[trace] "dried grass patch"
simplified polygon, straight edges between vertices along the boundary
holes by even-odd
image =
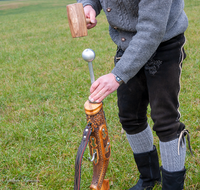
[[[18,2],[20,3],[16,3],[4,4],[0,5],[0,10],[15,9],[27,6],[34,5],[33,3],[22,3]]]

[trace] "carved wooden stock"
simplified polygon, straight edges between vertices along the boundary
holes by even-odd
[[[109,181],[108,179],[104,179],[108,165],[110,156],[111,155],[110,142],[108,135],[108,131],[107,129],[105,116],[103,110],[103,104],[101,103],[92,103],[88,101],[86,101],[84,106],[87,119],[87,123],[91,123],[92,131],[89,142],[89,146],[91,157],[95,152],[95,156],[93,162],[93,176],[92,183],[90,187],[91,190],[109,190]]]

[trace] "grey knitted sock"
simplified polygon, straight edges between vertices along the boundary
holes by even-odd
[[[178,155],[178,137],[177,139],[167,142],[161,142],[160,140],[160,149],[162,164],[164,169],[171,172],[180,171],[184,168],[186,152],[186,145],[185,143],[183,148],[181,145],[179,151],[180,151],[180,155]],[[186,141],[184,142],[186,143]]]
[[[153,150],[153,135],[150,127],[148,124],[148,127],[146,129],[139,133],[135,134],[126,134],[128,140],[133,152],[136,153],[141,153],[148,152],[152,150]]]

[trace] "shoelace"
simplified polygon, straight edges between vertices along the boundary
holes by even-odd
[[[190,152],[193,157],[193,154],[190,143],[190,138],[189,131],[185,129],[182,131],[181,131],[178,142],[178,155],[180,155],[180,154],[179,150],[181,145],[182,147],[186,146],[186,143],[184,137],[185,136],[187,135],[187,139]]]

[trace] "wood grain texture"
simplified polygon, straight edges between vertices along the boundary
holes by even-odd
[[[72,37],[74,38],[77,37],[81,37],[86,36],[88,35],[87,31],[86,20],[82,3],[76,3],[74,4],[70,4],[66,6],[67,10],[67,13],[69,25]]]

